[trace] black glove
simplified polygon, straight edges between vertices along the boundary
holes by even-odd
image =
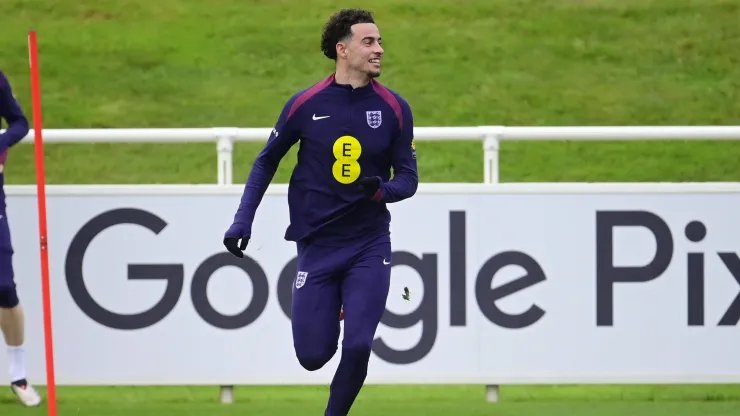
[[[365,198],[370,199],[375,196],[381,185],[381,179],[378,177],[364,177],[358,180],[359,186],[365,197]]]
[[[238,238],[224,238],[223,243],[227,250],[237,257],[242,258],[244,257],[243,251],[246,249],[250,236],[243,236],[240,243]]]

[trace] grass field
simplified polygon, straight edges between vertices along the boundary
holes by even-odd
[[[486,403],[482,386],[440,386],[422,387],[366,386],[350,414],[354,416],[447,416],[454,415],[479,416],[736,416],[740,411],[740,389],[735,386],[641,386],[635,387],[597,386],[513,386],[502,389],[501,403]],[[59,415],[106,416],[193,416],[207,414],[211,416],[230,416],[234,415],[267,416],[322,415],[327,391],[325,387],[244,387],[236,390],[236,403],[222,406],[217,400],[217,388],[59,388]],[[46,408],[29,409],[21,408],[10,401],[10,395],[0,395],[0,415],[46,415]]]
[[[505,125],[740,125],[740,3],[735,0],[458,0],[416,1],[378,0],[359,4],[376,10],[386,49],[382,82],[408,98],[418,126]],[[3,37],[0,67],[8,74],[27,113],[31,111],[26,36],[32,28],[39,33],[45,128],[272,126],[286,98],[326,75],[333,68],[318,50],[320,27],[329,14],[348,3],[340,1],[236,0],[78,0],[67,2],[48,0],[3,0],[0,4]],[[504,387],[500,404],[485,403],[483,386],[443,387],[378,387],[368,387],[358,400],[352,415],[624,416],[725,416],[740,414],[740,386],[610,387]],[[740,142],[671,142],[589,143],[567,142],[503,143],[501,151],[501,181],[740,181]],[[218,405],[216,388],[61,388],[59,392],[60,414],[85,416],[256,415],[320,415],[326,400],[326,387],[238,388],[236,405]],[[215,183],[215,145],[97,145],[46,145],[48,183]],[[482,148],[479,142],[417,143],[422,182],[480,182],[482,177]],[[7,184],[30,184],[35,180],[32,145],[14,148],[5,170]],[[261,144],[236,145],[234,181],[243,181]],[[0,392],[0,415],[42,415],[47,409],[23,409],[11,402],[9,390]],[[279,170],[276,181],[287,181],[295,149]]]

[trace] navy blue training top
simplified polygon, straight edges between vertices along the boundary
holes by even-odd
[[[390,214],[385,204],[404,200],[415,194],[419,182],[413,132],[414,124],[411,110],[405,99],[373,79],[364,87],[354,88],[350,85],[338,84],[333,75],[295,94],[287,101],[267,142],[251,169],[233,224],[225,237],[251,236],[251,227],[257,208],[283,157],[296,142],[300,142],[297,163],[290,178],[288,196],[290,224],[284,234],[287,241],[310,241],[317,244],[340,245],[349,241],[389,234]],[[356,182],[361,177],[379,177],[382,184],[378,193],[370,200],[365,199]]]
[[[13,94],[11,85],[4,73],[0,69],[0,124],[4,118],[7,125],[6,132],[0,133],[0,209],[4,212],[6,206],[5,201],[6,197],[4,191],[4,170],[9,148],[17,143],[25,137],[29,131],[29,123]]]

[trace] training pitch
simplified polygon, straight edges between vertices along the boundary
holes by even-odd
[[[737,71],[740,60],[740,2],[728,0],[525,0],[417,1],[379,0],[367,5],[375,10],[386,50],[382,82],[403,95],[412,105],[417,126],[544,125],[738,125],[740,82]],[[7,73],[25,110],[31,115],[27,43],[27,31],[38,31],[45,128],[179,127],[271,127],[288,96],[327,75],[333,68],[319,50],[320,29],[327,16],[347,3],[332,1],[134,0],[78,0],[69,2],[8,0],[0,2],[0,16],[13,16],[2,23],[2,69]],[[361,393],[351,415],[459,416],[727,416],[740,414],[740,386],[502,386],[500,403],[486,403],[483,386],[369,386]],[[500,157],[502,181],[740,181],[740,142],[562,142],[502,143]],[[329,387],[236,387],[234,405],[218,404],[218,387],[176,388],[62,387],[58,389],[59,414],[84,416],[257,415],[322,415]],[[45,145],[47,178],[49,184],[216,183],[216,144],[99,144],[91,145]],[[481,182],[483,175],[481,142],[417,142],[421,182]],[[34,184],[33,144],[24,144],[12,149],[5,170],[7,184]],[[237,143],[234,156],[234,179],[241,184],[262,144]],[[9,388],[0,393],[0,416],[45,415],[47,408],[25,409],[14,403]],[[296,152],[294,148],[279,169],[275,181],[287,182]]]

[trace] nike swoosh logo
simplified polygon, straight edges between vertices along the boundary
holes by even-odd
[[[328,118],[331,116],[323,116],[317,117],[314,113],[312,119],[314,120],[318,120],[326,118]]]
[[[385,265],[389,265],[392,263],[388,262],[385,258],[383,261],[384,266]]]

